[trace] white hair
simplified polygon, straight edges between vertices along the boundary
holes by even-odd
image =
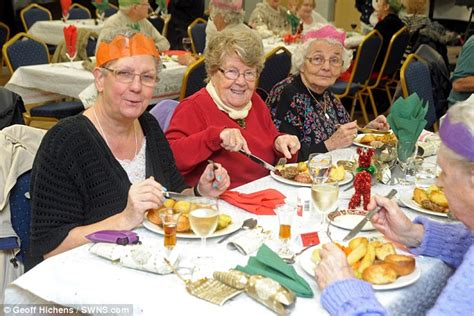
[[[236,11],[232,9],[221,8],[217,6],[216,6],[211,3],[209,6],[211,18],[214,19],[216,15],[221,15],[223,19],[226,26],[240,24],[244,22],[244,10],[240,9],[241,10]]]
[[[339,46],[342,50],[342,56],[343,63],[342,68],[342,72],[346,71],[349,67],[351,63],[352,57],[352,51],[343,47],[341,43],[334,39],[325,38],[321,39],[319,38],[309,40],[302,44],[298,46],[292,55],[292,65],[291,74],[299,74],[300,70],[304,63],[308,53],[313,43],[319,41],[323,41],[333,45]]]

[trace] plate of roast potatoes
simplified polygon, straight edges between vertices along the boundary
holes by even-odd
[[[412,284],[418,280],[421,275],[421,269],[417,266],[415,257],[399,249],[395,248],[394,244],[379,239],[371,240],[365,237],[358,237],[353,239],[346,245],[337,244],[340,249],[345,253],[349,264],[352,268],[355,277],[365,281],[371,283],[375,290],[385,290],[401,288]],[[312,251],[306,251],[301,256],[299,262],[305,272],[314,277],[314,270],[320,260],[320,246]]]

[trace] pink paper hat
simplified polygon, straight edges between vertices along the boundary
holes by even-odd
[[[305,42],[312,39],[331,39],[335,40],[340,43],[343,47],[346,35],[344,31],[338,31],[334,26],[330,25],[325,26],[318,29],[314,29],[309,31],[305,34],[303,36],[303,42]]]
[[[243,5],[243,1],[241,0],[211,0],[210,3],[211,4],[216,7],[222,9],[228,10],[237,11],[241,10]]]

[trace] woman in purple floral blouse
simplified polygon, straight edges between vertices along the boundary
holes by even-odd
[[[292,75],[273,87],[266,101],[271,111],[273,119],[278,129],[282,132],[295,135],[300,139],[301,147],[298,159],[300,161],[306,160],[310,153],[319,152],[321,153],[350,146],[357,133],[357,121],[350,122],[350,117],[341,102],[328,89],[349,66],[353,54],[344,48],[345,33],[339,31],[329,25],[317,30],[309,31],[304,37],[304,43],[297,48],[292,57]],[[367,125],[368,128],[381,129],[389,129],[385,116],[381,115]]]

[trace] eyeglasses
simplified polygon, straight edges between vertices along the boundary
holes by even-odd
[[[217,69],[224,74],[223,75],[228,79],[231,80],[236,80],[242,75],[246,81],[252,82],[256,80],[257,78],[257,72],[255,71],[246,71],[242,73],[241,73],[236,69],[233,68],[225,70],[221,68]]]
[[[330,65],[336,67],[342,66],[343,62],[343,61],[341,58],[337,57],[331,57],[327,59],[323,56],[319,55],[311,57],[309,57],[305,58],[308,59],[311,64],[320,66],[326,63],[326,60],[328,60]]]
[[[105,67],[101,68],[111,72],[114,76],[116,80],[122,83],[131,83],[133,82],[135,77],[139,76],[141,84],[145,86],[152,87],[154,87],[158,79],[155,75],[145,73],[143,74],[138,74],[128,71],[122,70],[112,69]]]

